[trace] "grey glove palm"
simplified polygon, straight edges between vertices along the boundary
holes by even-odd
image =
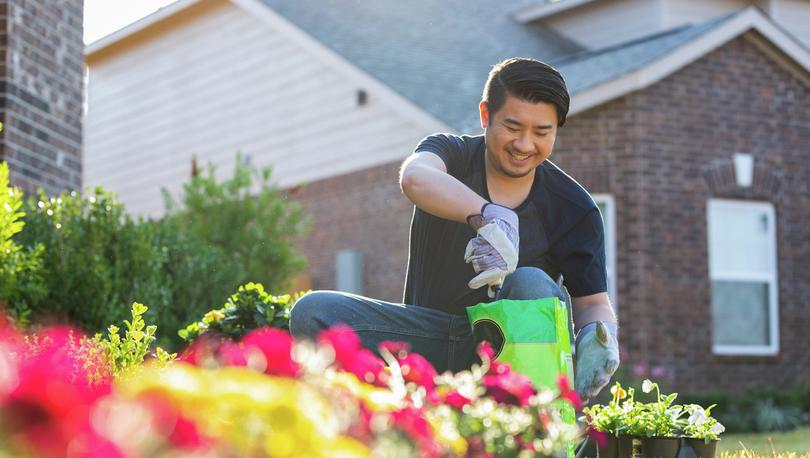
[[[519,221],[518,216],[513,210],[496,204],[488,203],[482,209],[482,216],[485,224],[477,230],[477,234],[467,245],[464,256],[467,263],[471,263],[477,275],[469,283],[470,288],[476,289],[486,285],[499,285],[505,277],[516,269],[519,255]]]
[[[606,323],[598,321],[585,325],[576,336],[576,344],[575,386],[583,402],[587,402],[598,394],[609,382],[611,377],[618,367],[620,362],[617,335],[617,323]]]

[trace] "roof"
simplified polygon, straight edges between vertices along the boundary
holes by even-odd
[[[581,49],[558,35],[540,28],[523,25],[512,18],[508,13],[532,3],[536,0],[508,0],[471,2],[467,0],[295,0],[260,0],[265,4],[319,41],[461,133],[478,128],[477,108],[486,76],[493,64],[504,59],[516,56],[527,56],[547,60],[559,58]]]
[[[518,22],[510,12],[524,10],[538,4],[536,0],[471,1],[467,0],[230,0],[235,3],[273,13],[341,58],[425,112],[461,133],[479,129],[477,108],[486,77],[492,65],[506,58],[517,56],[533,57],[550,63],[562,72],[572,96],[571,115],[632,91],[646,87],[739,35],[754,29],[795,62],[805,78],[810,70],[810,52],[754,7],[701,23],[681,27],[599,50],[586,51],[547,29]],[[168,7],[88,46],[85,55],[91,56],[173,16],[178,16],[205,0],[181,0]]]
[[[557,60],[549,62],[564,75],[569,92],[573,94],[607,81],[609,81],[642,67],[683,46],[698,37],[720,26],[742,12],[737,12],[698,24],[682,26],[674,29],[598,50],[581,53]]]

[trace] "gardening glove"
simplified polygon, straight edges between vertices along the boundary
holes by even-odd
[[[618,367],[620,361],[617,337],[617,323],[597,321],[585,325],[576,336],[576,362],[574,379],[576,388],[584,404],[594,397],[608,384],[611,377]]]
[[[498,287],[502,284],[505,277],[515,271],[518,262],[519,248],[519,222],[518,215],[512,210],[506,207],[491,203],[487,203],[482,208],[480,227],[476,228],[477,236],[470,240],[466,248],[464,258],[467,263],[471,263],[475,271],[478,275],[468,282],[468,286],[472,289],[477,289],[487,285],[491,286],[488,291],[489,297],[494,297],[493,287]]]

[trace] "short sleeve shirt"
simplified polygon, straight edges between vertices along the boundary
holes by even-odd
[[[531,190],[526,200],[514,209],[519,217],[520,252],[518,266],[532,266],[542,269],[552,278],[563,277],[563,283],[573,298],[607,291],[603,222],[598,207],[585,189],[548,159],[537,167]],[[475,290],[468,288],[468,282],[476,275],[472,266],[464,262],[464,254],[467,243],[477,234],[467,225],[437,217],[415,207],[410,229],[410,247],[403,303],[439,309],[454,314],[465,314],[465,307],[489,301],[484,287]],[[485,199],[490,200],[486,184],[484,137],[437,134],[423,139],[414,151],[434,153],[444,161],[447,172]]]

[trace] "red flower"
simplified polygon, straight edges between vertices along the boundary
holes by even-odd
[[[344,366],[352,361],[355,355],[361,348],[361,341],[353,329],[346,325],[338,325],[322,332],[318,337],[319,343],[329,345],[334,349],[336,362]]]
[[[425,388],[429,393],[435,390],[435,382],[434,380],[437,375],[436,371],[430,363],[421,355],[414,353],[407,355],[399,361],[403,376],[406,382],[412,382]]]
[[[486,394],[501,403],[522,406],[528,405],[529,399],[535,392],[530,379],[525,375],[512,371],[510,366],[506,363],[501,363],[493,361],[489,371],[483,378],[483,384],[486,389]]]
[[[482,341],[477,348],[477,353],[483,360],[485,356],[486,359],[492,361],[494,357],[494,351],[490,345],[488,341]]]
[[[380,349],[384,349],[386,350],[399,359],[405,357],[410,350],[410,346],[407,342],[391,341],[386,340],[380,343]]]
[[[246,352],[244,346],[229,340],[224,340],[219,347],[217,351],[217,358],[224,366],[248,366],[247,361]]]
[[[575,409],[579,409],[582,407],[582,403],[581,399],[579,395],[576,391],[571,389],[567,375],[560,375],[557,381],[557,384],[560,390],[560,397],[567,400]]]
[[[338,366],[355,375],[364,382],[385,386],[384,365],[382,360],[366,349],[362,348],[360,340],[354,330],[345,325],[340,325],[322,332],[317,339],[323,345],[329,345],[334,349],[336,362]]]
[[[597,445],[599,448],[603,448],[607,447],[608,443],[608,437],[607,433],[595,429],[592,425],[588,425],[587,434]]]
[[[203,334],[188,345],[177,359],[177,361],[187,363],[196,366],[201,367],[205,366],[216,365],[216,361],[215,357],[218,348],[222,342],[220,338],[216,338]]]
[[[435,440],[429,424],[420,411],[412,407],[406,407],[398,411],[392,412],[391,417],[394,423],[394,427],[406,433],[412,439],[419,449],[419,455],[423,457],[437,457],[442,456],[442,451],[441,447]]]
[[[27,354],[21,355],[17,367],[16,384],[8,387],[7,396],[0,400],[0,409],[6,417],[15,420],[7,425],[10,429],[4,432],[20,447],[31,450],[35,456],[66,456],[69,448],[72,456],[121,456],[120,451],[108,440],[97,433],[91,425],[91,412],[97,401],[110,393],[110,380],[105,379],[95,384],[84,370],[84,361],[70,349],[76,348],[79,334],[67,328],[51,328],[31,337]]]
[[[293,342],[292,336],[287,332],[274,328],[268,327],[252,331],[245,336],[242,343],[248,351],[248,358],[251,357],[249,350],[252,348],[258,349],[264,357],[266,362],[266,367],[264,371],[266,374],[291,377],[295,377],[299,370],[298,364],[292,359],[291,354]]]
[[[456,391],[452,391],[445,396],[444,403],[456,409],[462,409],[464,405],[470,404],[472,401],[466,397],[460,394]]]

